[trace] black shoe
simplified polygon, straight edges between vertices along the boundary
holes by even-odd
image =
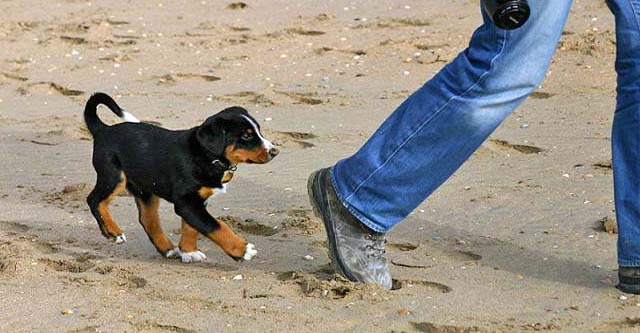
[[[640,267],[626,267],[620,266],[618,272],[619,280],[619,284],[615,287],[623,292],[631,294],[640,294]]]
[[[327,235],[330,258],[334,268],[348,279],[355,282],[376,283],[388,289],[392,288],[392,280],[384,254],[385,252],[384,245],[386,241],[383,233],[374,232],[365,226],[348,211],[339,200],[331,181],[331,169],[322,169],[315,172],[309,177],[307,189],[311,204],[313,206],[315,215],[323,221]]]

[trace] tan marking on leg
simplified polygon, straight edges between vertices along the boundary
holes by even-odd
[[[201,187],[199,191],[198,192],[199,196],[204,200],[208,199],[214,192],[212,188],[206,187]]]
[[[207,237],[221,247],[225,253],[235,258],[242,258],[245,254],[247,242],[236,234],[234,232],[229,226],[222,222],[223,221],[218,220],[219,226],[220,226],[217,230],[212,232],[207,235]]]
[[[157,196],[152,196],[147,204],[136,197],[136,201],[138,205],[139,215],[139,220],[152,243],[153,243],[157,250],[164,255],[168,251],[174,249],[174,245],[166,235],[161,226],[158,211],[160,201]]]
[[[179,245],[180,249],[183,253],[186,252],[193,252],[198,251],[197,245],[197,241],[199,233],[196,229],[193,228],[183,220],[181,228],[181,239]]]
[[[126,187],[126,176],[121,172],[121,179],[112,192],[109,196],[98,204],[98,211],[104,223],[106,231],[111,235],[116,236],[121,235],[123,232],[117,224],[113,219],[111,215],[108,207],[115,197],[125,191]]]

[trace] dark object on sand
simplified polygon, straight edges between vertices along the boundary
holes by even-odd
[[[487,14],[496,26],[502,29],[510,30],[519,28],[526,23],[530,15],[530,9],[527,0],[483,0],[483,6]]]

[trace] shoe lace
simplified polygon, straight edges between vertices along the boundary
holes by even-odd
[[[370,243],[365,246],[365,249],[369,251],[367,251],[367,257],[379,258],[383,257],[386,252],[385,245],[387,241],[383,234],[376,235],[372,234],[365,235],[365,239],[371,241]]]

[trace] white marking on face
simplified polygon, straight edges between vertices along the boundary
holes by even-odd
[[[208,197],[204,202],[204,206],[208,206],[211,201],[215,196],[226,193],[228,184],[224,183],[226,184],[222,184],[222,188],[214,188],[213,190],[213,194]]]
[[[136,123],[140,123],[140,120],[130,113],[127,112],[123,110],[123,112],[122,110],[123,116],[120,118],[127,122]]]
[[[264,149],[268,151],[275,147],[274,146],[271,142],[264,138],[259,130],[257,125],[252,119],[248,117],[243,115],[242,117],[243,117],[251,124],[254,129],[255,132],[261,140]]]

